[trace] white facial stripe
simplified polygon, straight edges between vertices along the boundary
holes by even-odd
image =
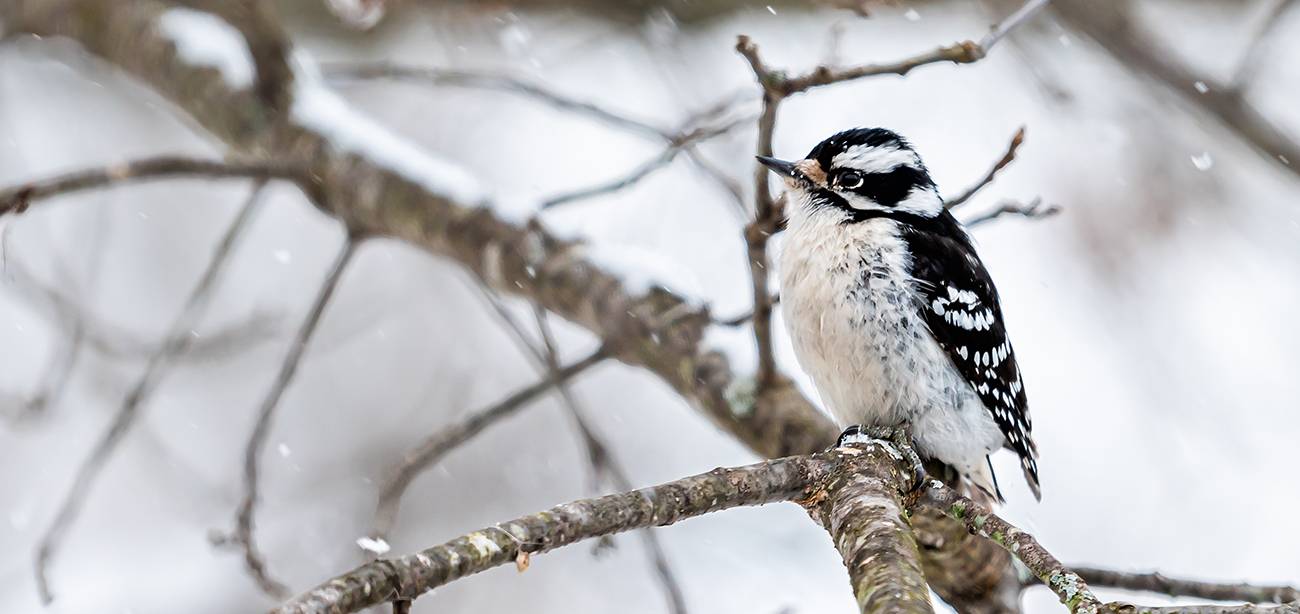
[[[887,172],[904,165],[919,168],[920,164],[919,156],[913,151],[892,146],[878,146],[856,145],[835,156],[832,160],[832,166],[836,168],[849,167],[867,173],[874,173]]]
[[[918,215],[925,217],[932,217],[942,211],[944,205],[939,195],[932,189],[928,189],[922,186],[917,186],[912,189],[904,199],[898,202],[891,207],[883,207],[873,200],[852,192],[839,192],[840,196],[847,202],[850,207],[860,210],[877,210],[896,211]]]
[[[912,189],[908,196],[897,203],[892,209],[899,211],[920,215],[926,217],[931,217],[938,214],[943,208],[943,202],[935,191],[918,186]]]

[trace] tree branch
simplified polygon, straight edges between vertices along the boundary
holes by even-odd
[[[1005,153],[980,180],[959,195],[945,201],[945,207],[950,210],[954,209],[967,201],[982,189],[991,184],[999,172],[1015,160],[1016,154],[1019,148],[1023,143],[1025,135],[1025,127],[1021,126],[1013,136]]]
[[[205,313],[215,284],[227,267],[233,247],[246,230],[262,201],[261,196],[265,183],[264,178],[256,183],[249,197],[215,248],[209,264],[190,293],[181,311],[168,329],[163,341],[149,358],[143,371],[123,400],[107,429],[78,468],[73,483],[64,498],[52,523],[42,535],[38,543],[34,564],[38,591],[44,603],[48,604],[54,599],[47,576],[47,571],[101,472],[124,437],[136,421],[144,404],[160,382],[165,371],[165,366],[172,357],[186,352],[194,341],[192,332]]]
[[[1009,551],[1037,578],[1055,593],[1071,612],[1097,612],[1101,607],[1101,602],[1092,594],[1085,581],[1062,564],[1030,535],[1012,526],[982,505],[960,494],[936,480],[932,480],[927,488],[921,489],[920,502],[944,513],[950,517],[965,524],[969,531],[990,539]]]
[[[1102,603],[1092,592],[1084,575],[1063,565],[1032,536],[1009,524],[981,504],[961,495],[937,480],[932,480],[927,488],[921,488],[916,501],[964,523],[970,532],[993,541],[1013,555],[1044,585],[1054,592],[1071,612],[1115,614],[1300,614],[1300,601],[1273,606],[1244,605],[1240,606],[1211,605],[1158,607],[1140,606],[1119,602]],[[1295,591],[1286,587],[1252,587],[1245,585],[1211,585],[1193,582],[1178,587],[1188,589],[1187,596],[1195,596],[1191,591],[1204,590],[1204,595],[1216,594],[1232,599],[1245,595],[1263,597],[1262,602],[1295,596]],[[1130,582],[1136,586],[1160,586],[1150,577],[1130,576],[1089,569],[1104,581]]]
[[[1213,79],[1198,73],[1177,59],[1177,55],[1153,42],[1130,15],[1130,4],[1122,0],[1058,0],[1053,7],[1066,24],[1090,37],[1126,68],[1160,84],[1176,93],[1187,103],[1214,117],[1262,156],[1295,175],[1300,176],[1300,148],[1283,128],[1262,114],[1237,91],[1219,84]]]
[[[625,470],[613,455],[608,444],[598,436],[588,423],[567,381],[560,381],[556,388],[569,412],[577,431],[583,442],[592,472],[593,488],[597,488],[601,477],[605,475],[616,490],[628,491],[633,489],[633,485]],[[659,581],[672,614],[688,614],[683,592],[660,541],[654,529],[645,529],[639,532],[643,539],[649,562]],[[552,377],[556,377],[560,369],[558,350],[552,334],[545,310],[535,305],[534,314],[538,330],[543,342],[544,350],[538,358],[542,359],[547,373]],[[526,340],[521,337],[521,343]]]
[[[608,110],[596,104],[555,91],[543,85],[512,76],[452,69],[428,68],[397,64],[389,62],[359,63],[340,62],[323,64],[322,71],[331,81],[354,80],[390,80],[437,86],[470,88],[511,93],[535,99],[561,110],[582,115],[623,130],[667,141],[674,137],[674,132],[626,115]]]
[[[247,178],[262,180],[282,179],[305,185],[311,184],[303,170],[295,165],[269,161],[225,161],[177,156],[160,156],[106,165],[105,167],[81,170],[0,190],[0,216],[10,212],[23,213],[31,202],[68,193],[104,187],[116,184],[181,177],[188,177],[212,179]]]
[[[1028,0],[1015,12],[996,26],[978,43],[971,41],[963,41],[895,62],[875,64],[866,64],[845,68],[822,65],[805,74],[792,77],[786,76],[784,72],[767,68],[759,56],[757,46],[746,36],[741,36],[736,48],[749,62],[764,89],[773,95],[782,98],[818,87],[874,76],[892,74],[902,76],[916,68],[930,64],[946,62],[961,64],[977,62],[985,57],[995,45],[1048,4],[1051,0]]]
[[[1168,577],[1156,572],[1143,573],[1125,572],[1098,568],[1077,566],[1072,569],[1091,586],[1117,588],[1126,590],[1149,592],[1175,597],[1191,597],[1217,601],[1227,601],[1284,604],[1300,600],[1300,592],[1294,587],[1283,585],[1255,585],[1243,583],[1221,583]]]
[[[1006,215],[1014,215],[1021,216],[1031,219],[1039,219],[1053,216],[1059,214],[1061,209],[1058,205],[1050,204],[1044,206],[1041,197],[1036,197],[1028,203],[1020,203],[1013,201],[1005,201],[992,211],[971,218],[964,222],[965,226],[969,228],[985,223]]]
[[[243,469],[243,496],[236,515],[236,529],[227,542],[242,549],[246,568],[261,589],[271,597],[282,598],[287,594],[287,588],[271,576],[264,559],[257,547],[254,534],[256,505],[259,497],[260,458],[270,431],[275,411],[285,391],[293,380],[304,353],[314,334],[325,310],[336,290],[344,272],[351,261],[361,240],[349,234],[327,273],[281,364],[279,371],[260,407],[255,424],[245,449]]]
[[[447,453],[500,419],[513,414],[562,381],[573,377],[608,358],[608,350],[602,347],[583,358],[530,385],[515,392],[499,402],[470,414],[435,433],[405,454],[403,459],[381,486],[372,537],[385,540],[394,525],[402,496],[413,479]]]
[[[818,507],[821,517],[848,569],[852,588],[861,612],[932,612],[926,580],[921,568],[918,547],[906,517],[899,494],[910,488],[913,477],[901,460],[903,456],[888,443],[876,441],[864,448],[850,447],[838,449],[843,454],[860,455],[853,470],[836,472],[823,490],[812,493],[810,499],[823,499]]]
[[[437,587],[496,566],[508,564],[584,540],[652,526],[666,526],[688,518],[736,507],[799,499],[817,506],[831,527],[832,537],[846,559],[855,565],[849,569],[865,612],[929,612],[922,582],[919,603],[913,591],[915,560],[907,561],[908,549],[896,537],[881,536],[886,527],[903,527],[897,477],[909,474],[910,468],[895,468],[877,477],[879,483],[870,484],[851,476],[878,471],[893,458],[882,442],[870,442],[864,446],[807,456],[783,458],[732,469],[721,469],[644,489],[564,504],[546,511],[494,525],[420,552],[395,559],[372,561],[306,592],[273,611],[277,614],[349,613],[386,602],[412,599]],[[883,552],[882,547],[895,553],[901,566],[859,566],[871,552]],[[842,505],[850,506],[855,512],[840,511]],[[880,498],[892,499],[894,508]]]

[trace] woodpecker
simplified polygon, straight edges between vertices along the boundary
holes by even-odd
[[[793,162],[760,156],[758,161],[784,178],[787,187],[786,230],[779,262],[781,306],[798,362],[812,379],[828,412],[843,426],[907,427],[919,455],[946,463],[990,498],[1003,500],[988,456],[1002,447],[1015,451],[1034,497],[1042,500],[1024,381],[1005,328],[997,290],[963,226],[949,212],[919,155],[903,137],[883,128],[861,128],[841,132],[819,143],[804,159]]]

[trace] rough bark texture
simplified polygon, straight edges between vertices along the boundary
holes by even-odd
[[[707,310],[690,307],[679,297],[657,290],[646,296],[632,296],[617,278],[583,258],[572,242],[499,218],[488,208],[451,200],[357,155],[339,151],[323,136],[297,125],[265,104],[254,91],[230,90],[215,70],[181,62],[171,42],[157,34],[153,22],[165,6],[149,0],[0,0],[0,12],[9,31],[69,37],[173,101],[207,130],[242,154],[303,165],[314,184],[304,187],[320,209],[343,220],[355,232],[395,237],[462,264],[494,287],[528,299],[618,345],[610,348],[619,360],[654,372],[707,416],[759,454],[769,457],[820,450],[833,442],[838,429],[788,383],[780,380],[757,395],[747,379],[735,377],[724,355],[710,351],[700,342],[710,319]],[[1009,568],[996,546],[978,541],[944,543],[942,557],[929,557],[927,568]],[[931,586],[945,599],[956,596],[970,602],[978,592],[967,584],[962,570],[934,575]],[[675,324],[656,332],[657,323],[670,320]],[[961,551],[949,551],[950,544],[964,546]],[[665,317],[686,311],[688,317]]]
[[[849,466],[831,476],[818,510],[844,560],[859,607],[862,613],[932,612],[925,577],[921,568],[917,544],[905,515],[900,493],[911,489],[913,476],[902,468],[904,456],[885,442],[873,442],[864,448],[844,448],[842,452],[855,455]]]
[[[459,578],[512,562],[525,569],[531,556],[588,539],[646,527],[669,525],[685,519],[738,506],[793,500],[816,506],[846,563],[862,613],[931,612],[914,541],[902,512],[900,489],[911,485],[901,456],[879,441],[810,456],[790,457],[732,469],[722,469],[631,492],[578,501],[488,527],[411,555],[367,563],[307,592],[275,610],[275,614],[348,613],[387,602],[408,600]]]

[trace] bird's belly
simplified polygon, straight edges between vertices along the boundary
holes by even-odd
[[[931,335],[918,309],[916,294],[907,276],[884,269],[858,271],[797,266],[797,261],[782,271],[782,301],[786,324],[799,364],[811,377],[828,412],[841,424],[894,425],[909,422],[920,453],[965,468],[1002,444],[1001,433],[975,393]]]

